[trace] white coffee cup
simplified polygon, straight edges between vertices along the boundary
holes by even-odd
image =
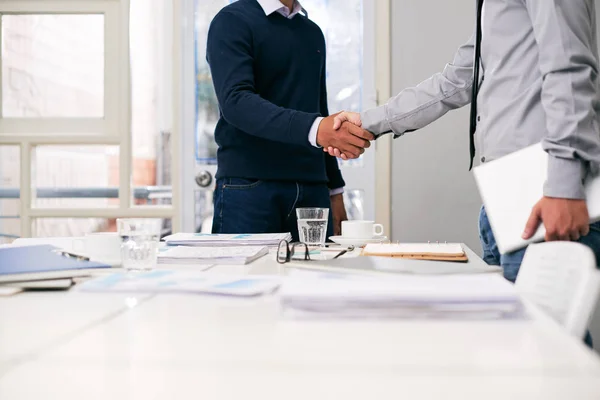
[[[121,256],[121,239],[117,232],[98,232],[88,234],[84,237],[79,239],[75,239],[73,243],[73,249],[76,253],[84,255],[94,261],[104,262],[114,264],[120,264]]]
[[[342,221],[342,237],[353,238],[368,239],[379,236],[382,236],[384,232],[384,227],[380,224],[375,224],[374,221],[354,220],[350,221]]]

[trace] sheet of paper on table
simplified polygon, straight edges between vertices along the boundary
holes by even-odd
[[[115,292],[138,293],[178,293],[201,294],[214,294],[236,296],[255,296],[270,293],[277,289],[281,282],[279,278],[266,276],[232,276],[209,274],[198,271],[166,270],[154,270],[146,272],[125,272],[113,274],[88,281],[79,286],[79,290],[90,292]]]
[[[513,287],[505,282],[502,277],[494,274],[445,275],[441,276],[425,275],[411,275],[382,277],[334,273],[314,272],[297,270],[291,271],[280,290],[281,302],[286,315],[297,317],[380,318],[459,319],[507,319],[522,318],[524,314],[520,299]]]

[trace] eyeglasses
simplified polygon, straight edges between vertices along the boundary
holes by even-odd
[[[290,262],[297,253],[301,257],[296,257],[297,260],[307,261],[311,261],[309,247],[304,243],[290,243],[286,240],[282,240],[279,244],[277,254],[277,263],[284,264]],[[354,246],[341,250],[333,259],[337,259],[345,254],[354,250]]]
[[[301,260],[308,261],[310,260],[309,247],[304,243],[290,243],[286,240],[282,240],[279,244],[277,254],[277,263],[284,264],[290,262],[297,253],[302,256]]]

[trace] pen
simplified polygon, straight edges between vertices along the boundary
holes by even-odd
[[[66,250],[54,250],[54,252],[64,257],[71,258],[75,259],[79,261],[88,261],[90,260],[89,257],[83,256],[65,251]]]
[[[340,257],[350,251],[352,251],[354,250],[354,246],[350,246],[352,247],[343,250],[334,257],[333,259],[336,259]]]

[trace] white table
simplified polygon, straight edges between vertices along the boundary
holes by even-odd
[[[28,293],[0,299],[0,399],[60,398],[65,399],[338,399],[545,399],[600,399],[600,360],[579,341],[568,337],[559,327],[531,307],[533,319],[525,321],[483,321],[461,322],[441,321],[323,322],[282,320],[276,295],[252,300],[240,300],[215,297],[173,295],[139,296],[90,294],[71,291],[64,293]],[[221,273],[282,274],[286,271],[271,258],[264,258],[249,266],[216,267],[210,271]]]

